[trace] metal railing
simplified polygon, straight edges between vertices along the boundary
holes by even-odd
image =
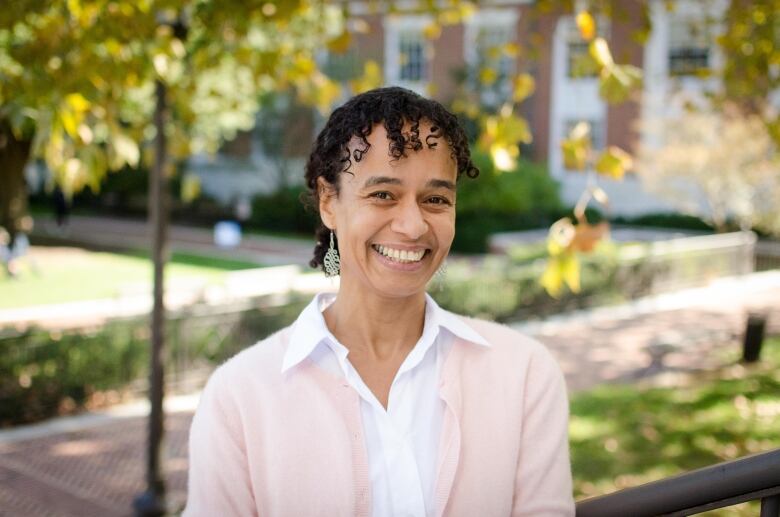
[[[780,448],[770,451],[710,466],[690,472],[605,495],[591,498],[578,502],[576,506],[576,517],[593,517],[629,516],[633,517],[670,516],[686,516],[757,500],[761,501],[761,517],[780,517]]]

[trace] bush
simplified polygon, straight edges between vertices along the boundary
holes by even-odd
[[[431,294],[443,308],[460,314],[500,321],[525,320],[620,299],[622,294],[618,284],[618,253],[615,245],[604,243],[592,253],[582,258],[581,291],[576,294],[567,292],[558,299],[551,299],[539,282],[545,266],[546,251],[543,246],[533,246],[511,251],[508,256],[491,256],[479,264],[466,260],[449,262],[445,279],[438,288],[434,287]]]
[[[488,155],[475,151],[473,159],[481,174],[474,180],[462,178],[458,185],[456,234],[452,249],[459,252],[481,253],[487,251],[487,239],[490,234],[503,231],[516,231],[548,226],[565,211],[559,196],[559,186],[550,176],[543,165],[521,161],[515,171],[503,172],[496,171]]]
[[[698,217],[677,213],[651,213],[633,217],[626,217],[622,216],[616,217],[611,221],[615,224],[644,227],[663,228],[709,232],[714,232],[714,228]]]
[[[145,319],[113,322],[102,327],[63,332],[56,332],[32,329],[18,335],[0,338],[0,427],[37,421],[84,408],[97,393],[126,390],[132,382],[146,379],[148,369],[150,340],[148,324]],[[169,390],[179,382],[194,388],[188,380],[193,372],[203,372],[194,379],[200,380],[217,365],[249,345],[291,323],[308,300],[292,298],[288,304],[276,307],[215,313],[212,309],[193,309],[193,313],[170,319],[166,327],[166,382]]]
[[[292,186],[278,190],[274,193],[256,196],[252,202],[252,215],[248,224],[257,229],[305,234],[313,234],[318,220],[317,214],[312,210],[305,208],[301,200],[306,190],[303,186]]]

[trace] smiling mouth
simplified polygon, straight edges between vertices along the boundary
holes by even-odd
[[[430,253],[429,249],[416,251],[404,250],[400,250],[380,245],[372,245],[372,248],[380,254],[393,261],[400,263],[413,263],[420,262],[424,257]]]

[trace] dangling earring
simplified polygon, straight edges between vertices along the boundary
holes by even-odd
[[[324,258],[324,265],[326,276],[331,277],[339,275],[340,271],[340,259],[338,251],[335,247],[334,242],[334,232],[330,231],[330,244]]]

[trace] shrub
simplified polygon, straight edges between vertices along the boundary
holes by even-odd
[[[549,225],[565,211],[559,196],[559,186],[550,176],[543,165],[521,161],[515,171],[501,173],[495,169],[489,157],[483,153],[475,152],[472,158],[481,171],[479,177],[474,180],[463,178],[458,185],[456,234],[452,250],[460,252],[485,252],[487,247],[487,238],[491,233],[531,229]]]
[[[254,228],[267,230],[306,234],[313,234],[317,223],[317,214],[303,206],[301,198],[305,191],[304,186],[291,186],[279,190],[273,193],[256,196],[252,202],[252,215],[248,223]]]
[[[102,327],[59,332],[31,329],[19,335],[0,337],[0,427],[37,421],[83,408],[95,394],[112,390],[122,391],[135,381],[145,379],[149,357],[149,327],[145,320],[114,321]],[[167,384],[169,389],[180,382],[188,385],[192,373],[203,372],[194,379],[200,380],[217,365],[247,346],[291,323],[308,300],[293,298],[286,305],[270,308],[216,312],[212,309],[195,308],[192,313],[180,315],[167,321],[166,354]]]
[[[446,278],[439,287],[432,290],[432,295],[442,307],[460,314],[500,321],[506,321],[535,318],[563,311],[612,301],[621,297],[621,291],[618,285],[618,250],[613,244],[603,243],[594,252],[582,258],[581,291],[576,294],[568,292],[559,299],[554,299],[549,296],[539,282],[544,269],[546,253],[543,246],[531,246],[511,251],[507,256],[491,256],[480,263],[464,260],[448,262]]]

